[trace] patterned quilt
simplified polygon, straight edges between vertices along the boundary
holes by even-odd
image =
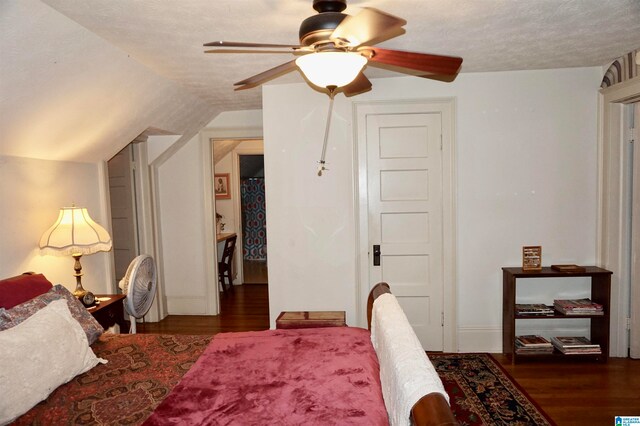
[[[139,334],[135,335],[117,335],[106,333],[92,347],[97,356],[109,360],[107,364],[99,365],[55,390],[47,399],[16,420],[15,425],[132,425],[142,423],[154,410],[191,367],[209,344],[212,336],[166,335]]]

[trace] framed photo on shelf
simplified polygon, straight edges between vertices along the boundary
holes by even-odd
[[[214,187],[215,199],[231,199],[230,188],[230,173],[225,173],[217,174],[217,172],[214,176]]]
[[[542,270],[542,256],[541,254],[542,250],[541,246],[523,246],[522,251],[522,269],[525,271],[537,271]]]

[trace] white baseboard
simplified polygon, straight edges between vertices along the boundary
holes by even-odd
[[[167,311],[169,315],[206,315],[206,300],[202,297],[170,297],[166,296],[167,304]]]
[[[502,353],[502,328],[488,327],[460,327],[458,330],[458,348],[459,352],[477,352]]]

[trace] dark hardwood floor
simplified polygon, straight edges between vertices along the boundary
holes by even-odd
[[[640,360],[633,360],[629,358],[610,358],[607,364],[587,362],[521,363],[514,365],[502,354],[493,354],[512,377],[549,416],[559,425],[615,425],[614,416],[640,416]]]
[[[222,332],[231,332],[264,330],[269,329],[268,286],[263,284],[234,286],[234,290],[220,293],[220,304],[221,312],[218,316],[171,315],[156,323],[146,323],[137,325],[139,333],[186,334],[216,334]]]
[[[268,281],[268,269],[266,260],[264,261],[251,260],[243,259],[243,270],[244,284],[266,284]]]
[[[614,416],[640,416],[640,360],[617,358],[610,358],[608,364],[592,363],[524,363],[512,365],[508,359],[501,354],[493,355],[515,380],[558,425],[615,425]],[[268,296],[268,285],[244,285],[235,287],[235,292],[220,295],[222,313],[218,316],[170,316],[158,323],[139,324],[138,332],[176,334],[215,334],[220,332],[262,330],[269,328]]]

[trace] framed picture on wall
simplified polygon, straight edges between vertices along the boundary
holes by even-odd
[[[220,174],[214,174],[214,187],[215,199],[230,199],[231,197],[229,184],[230,182],[230,173],[222,173]]]

